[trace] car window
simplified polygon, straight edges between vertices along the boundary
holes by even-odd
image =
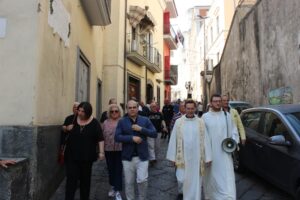
[[[271,137],[275,135],[280,135],[287,136],[288,132],[287,128],[286,127],[283,123],[280,118],[279,118],[273,113],[267,112],[269,113],[266,113],[264,118],[262,128],[263,126],[263,134],[268,137]]]
[[[288,120],[296,131],[299,137],[300,135],[300,112],[296,112],[298,113],[292,113],[286,114]]]
[[[248,128],[250,128],[256,131],[257,132],[258,132],[259,126],[259,122],[262,115],[262,112],[252,112],[248,113],[244,113],[242,117],[242,121],[244,126]]]

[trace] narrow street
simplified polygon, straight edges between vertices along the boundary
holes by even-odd
[[[176,200],[177,194],[177,186],[175,174],[174,169],[169,162],[165,159],[165,155],[167,148],[167,141],[163,140],[161,142],[161,149],[158,160],[157,164],[153,167],[149,167],[149,181],[148,200]],[[285,193],[274,187],[270,184],[253,174],[249,172],[244,174],[236,174],[237,196],[239,200],[292,200],[292,197]],[[109,189],[108,178],[105,161],[97,161],[94,165],[92,177],[91,195],[90,198],[92,200],[106,200],[113,199],[106,196]],[[56,192],[52,197],[51,200],[64,200],[65,179]],[[77,191],[76,196],[76,200],[79,200],[79,191]],[[124,191],[123,196],[125,200]]]

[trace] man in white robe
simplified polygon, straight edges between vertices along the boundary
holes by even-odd
[[[236,193],[235,176],[233,167],[232,154],[224,151],[222,147],[222,142],[225,138],[230,137],[238,143],[239,141],[239,137],[236,126],[235,126],[229,113],[225,112],[221,109],[222,103],[220,95],[212,95],[210,102],[210,108],[209,112],[205,113],[203,116],[208,137],[209,136],[212,147],[212,157],[213,161],[210,168],[207,169],[204,177],[205,199],[210,200],[236,200]]]
[[[205,126],[203,120],[195,116],[196,105],[195,101],[189,100],[185,101],[186,115],[184,115],[176,121],[172,132],[168,148],[167,155],[167,159],[173,162],[177,166],[176,174],[178,181],[183,183],[183,200],[201,200],[201,195],[202,177],[204,173],[205,165],[210,165],[211,161],[211,145],[209,139],[206,135],[205,130]]]

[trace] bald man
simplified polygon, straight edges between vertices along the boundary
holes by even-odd
[[[149,156],[147,139],[150,137],[155,139],[157,135],[155,128],[151,122],[148,118],[140,115],[138,115],[138,104],[135,100],[130,100],[127,104],[127,113],[118,123],[115,134],[115,141],[122,143],[122,161],[125,179],[125,192],[127,200],[135,200],[135,183],[137,183],[138,197],[139,200],[146,200],[147,191],[148,185],[148,174]]]

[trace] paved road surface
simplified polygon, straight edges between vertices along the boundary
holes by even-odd
[[[174,169],[169,162],[164,159],[167,147],[167,141],[163,140],[161,142],[161,150],[159,155],[158,162],[155,166],[149,168],[149,179],[148,200],[175,200],[177,196],[177,187],[176,178],[174,173]],[[241,174],[236,174],[237,196],[239,200],[292,200],[291,196],[279,190],[263,180],[251,173]],[[107,193],[109,189],[108,178],[105,161],[97,161],[93,166],[91,194],[90,197],[91,200],[111,200],[114,198],[108,198]],[[52,197],[51,200],[64,200],[65,179]],[[77,191],[76,200],[79,200],[79,191]]]

